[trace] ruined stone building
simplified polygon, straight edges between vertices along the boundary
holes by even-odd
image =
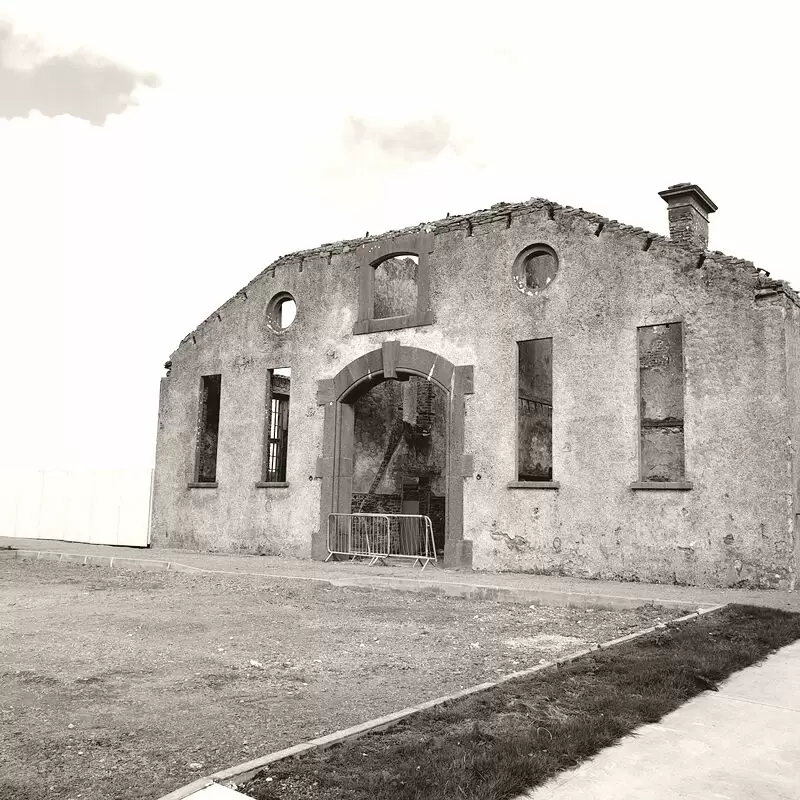
[[[280,258],[210,316],[173,353],[161,386],[152,528],[155,546],[325,557],[328,513],[402,512],[428,515],[446,566],[707,585],[782,586],[793,584],[800,548],[797,530],[800,423],[800,300],[789,286],[742,260],[708,250],[708,218],[717,207],[698,186],[681,183],[660,193],[668,206],[670,238],[536,198],[363,239],[328,244]]]

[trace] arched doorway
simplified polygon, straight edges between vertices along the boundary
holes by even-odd
[[[354,438],[351,512],[356,513],[409,514],[427,516],[432,522],[434,543],[439,558],[443,558],[446,526],[447,448],[449,394],[435,383],[420,376],[400,372],[395,379],[386,379],[367,388],[354,402]]]
[[[397,385],[380,390],[406,406],[394,415],[394,430],[383,443],[383,452],[366,492],[355,492],[358,501],[366,505],[382,502],[376,495],[389,467],[382,462],[396,460],[401,440],[405,442],[407,458],[394,476],[395,489],[398,481],[407,481],[408,490],[405,494],[410,504],[419,497],[419,477],[429,483],[422,504],[443,491],[440,536],[446,568],[471,567],[471,543],[463,539],[463,478],[472,475],[472,457],[464,455],[464,396],[472,392],[472,366],[457,366],[434,353],[418,348],[401,346],[398,341],[392,341],[348,364],[332,379],[318,382],[318,403],[325,406],[323,454],[318,465],[318,476],[322,478],[320,525],[312,540],[313,558],[325,558],[328,513],[352,513],[355,489],[363,489],[364,471],[354,476],[354,459],[358,463],[360,453],[356,452],[356,408],[377,387],[389,381],[409,385],[403,390]],[[426,420],[420,420],[419,409],[424,408],[426,396],[445,413],[439,422],[442,433],[441,458],[434,449],[414,445],[414,437],[422,435]],[[424,388],[429,382],[433,387],[430,395]],[[382,492],[392,496],[395,503],[397,492]],[[405,493],[400,487],[400,503]],[[402,421],[410,423],[407,429]],[[431,478],[434,486],[430,492]]]

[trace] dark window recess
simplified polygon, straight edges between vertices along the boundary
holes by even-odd
[[[671,482],[685,480],[684,429],[684,380],[682,323],[675,323],[638,328],[640,419],[640,477],[643,482]]]
[[[555,277],[558,269],[557,261],[554,254],[548,251],[540,250],[532,253],[524,258],[523,265],[524,279],[526,287],[530,289],[541,289],[546,288]]]
[[[289,369],[269,370],[265,426],[265,455],[262,479],[266,483],[286,482],[288,442],[289,407],[291,378]]]
[[[219,429],[221,389],[221,375],[210,375],[201,377],[199,420],[198,419],[198,434],[196,454],[195,481],[199,483],[212,483],[216,481],[216,475]]]
[[[517,481],[553,481],[552,456],[552,412],[553,408],[552,377],[552,338],[518,342],[518,392],[517,435],[518,448],[517,461]]]
[[[528,294],[538,295],[542,291],[546,290],[555,279],[559,268],[558,258],[554,250],[546,244],[533,244],[523,249],[516,257],[513,267],[514,278],[518,289]]]
[[[417,310],[418,280],[418,268],[419,260],[417,256],[406,255],[391,257],[381,262],[375,267],[374,288],[374,300],[373,319],[391,318],[413,314]]]

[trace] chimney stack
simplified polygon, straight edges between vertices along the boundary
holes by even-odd
[[[668,204],[669,227],[671,239],[681,244],[708,250],[709,227],[708,216],[718,208],[698,185],[687,183],[680,183],[658,193]]]

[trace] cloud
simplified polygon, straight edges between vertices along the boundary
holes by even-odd
[[[451,141],[451,126],[447,119],[441,116],[396,123],[380,123],[360,117],[350,116],[347,120],[349,141],[357,147],[372,145],[387,156],[407,161],[427,161],[438,157]]]
[[[47,55],[34,40],[15,34],[11,25],[0,23],[0,118],[26,117],[33,110],[49,117],[68,115],[86,120],[95,125],[103,125],[109,115],[120,113],[136,103],[134,91],[141,86],[154,87],[159,83],[155,75],[138,73],[110,60],[80,51],[67,54]]]

